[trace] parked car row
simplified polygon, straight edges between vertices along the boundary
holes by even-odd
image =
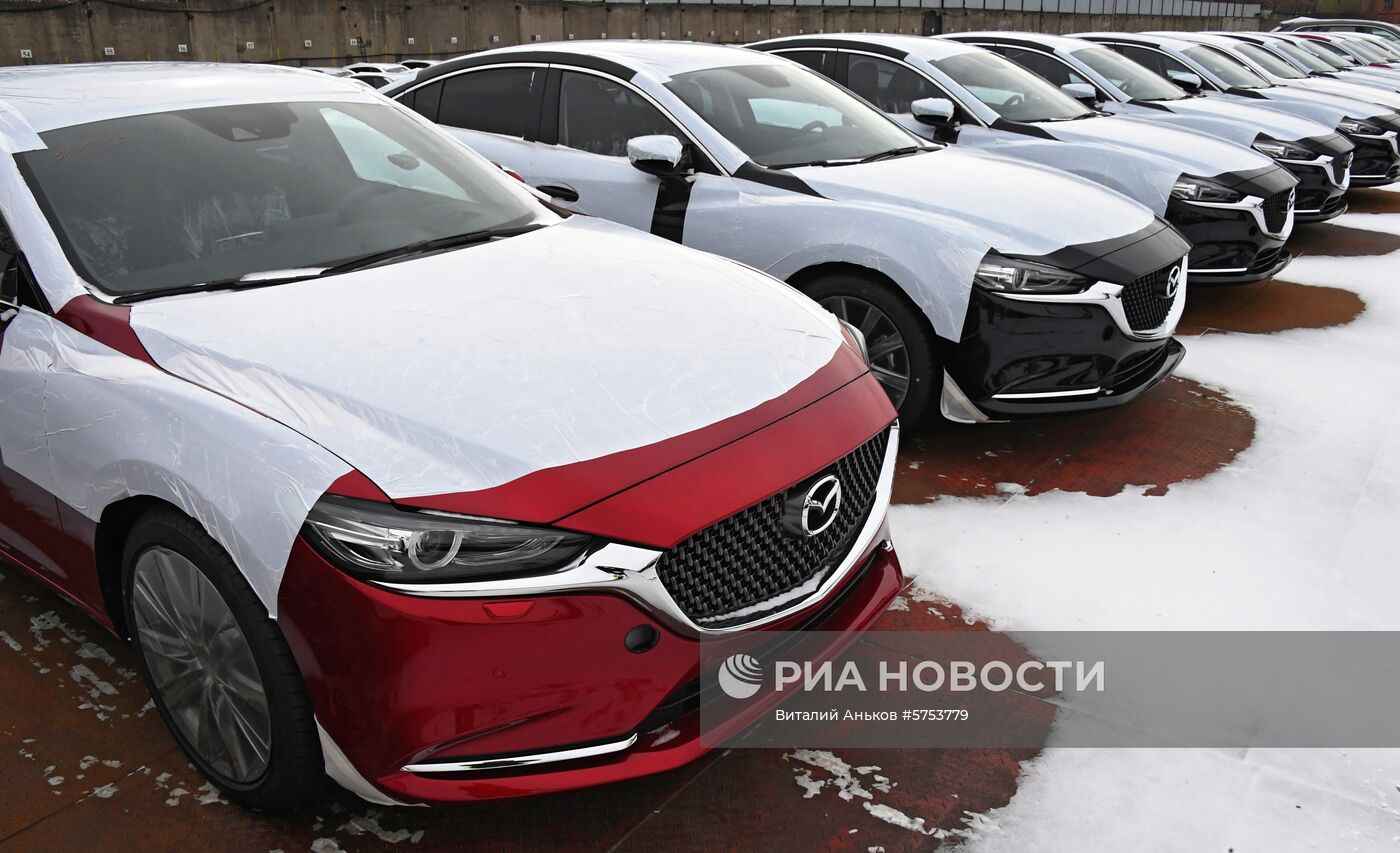
[[[1185,350],[1172,336],[1192,283],[1226,286],[1277,274],[1295,226],[1340,215],[1348,189],[1400,177],[1395,90],[1383,61],[1282,74],[1254,48],[1299,71],[1323,59],[1307,36],[971,33],[940,39],[858,34],[791,37],[743,47],[639,41],[571,42],[502,48],[420,68],[355,65],[318,74],[267,66],[123,63],[0,70],[0,553],[132,642],[157,709],[193,762],[230,798],[257,808],[281,808],[311,796],[324,774],[375,803],[447,802],[556,791],[657,772],[701,755],[699,644],[746,651],[769,629],[860,632],[884,610],[903,584],[887,521],[900,427],[935,418],[974,423],[1089,411],[1131,403],[1173,372]],[[353,79],[399,75],[381,95]],[[737,730],[766,710],[759,701],[728,725]]]

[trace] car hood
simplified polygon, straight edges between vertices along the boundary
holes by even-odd
[[[1297,141],[1329,135],[1335,132],[1335,125],[1329,127],[1305,118],[1287,115],[1271,109],[1205,97],[1191,97],[1183,99],[1156,103],[1149,106],[1162,106],[1172,114],[1186,118],[1197,117],[1227,121],[1247,126],[1255,133],[1262,133],[1280,141]],[[1147,120],[1145,113],[1134,116]]]
[[[1258,95],[1260,104],[1274,103],[1290,111],[1306,110],[1309,117],[1317,118],[1337,116],[1334,124],[1343,117],[1372,118],[1391,114],[1395,111],[1372,101],[1348,96],[1290,86],[1277,86],[1255,91]],[[1222,97],[1244,99],[1248,96],[1228,94]]]
[[[834,200],[901,208],[940,217],[945,227],[964,227],[997,251],[1010,254],[1045,255],[1068,246],[1104,241],[1136,232],[1152,224],[1153,212],[1126,196],[1056,170],[985,152],[948,147],[928,153],[865,164],[831,167],[807,167],[791,170],[818,194]]]
[[[633,452],[632,461],[571,490],[573,503],[596,500],[777,420],[866,374],[834,317],[794,290],[752,269],[601,220],[578,216],[524,235],[342,275],[252,290],[204,294],[139,303],[132,308],[131,326],[158,366],[289,426],[341,457],[396,501],[490,490],[536,473]],[[579,507],[545,493],[535,515],[559,517]],[[660,450],[636,459],[639,447]]]
[[[1389,91],[1376,87],[1324,78],[1309,78],[1304,80],[1290,81],[1285,85],[1289,88],[1293,88],[1326,93],[1382,105],[1392,111],[1400,110],[1400,92]]]
[[[1164,127],[1159,123],[1123,116],[1098,116],[1090,118],[1060,122],[1042,122],[1034,125],[1058,139],[1066,141],[1098,142],[1160,158],[1165,157],[1179,164],[1182,173],[1209,178],[1233,173],[1254,171],[1272,165],[1271,159],[1246,147],[1194,132]]]

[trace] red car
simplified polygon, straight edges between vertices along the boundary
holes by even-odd
[[[893,407],[870,371],[862,334],[768,275],[631,229],[561,211],[419,117],[351,82],[277,67],[130,63],[0,71],[0,269],[0,553],[132,642],[157,708],[192,761],[231,799],[258,808],[286,807],[313,794],[324,775],[381,804],[490,799],[580,787],[665,770],[699,756],[699,644],[750,642],[758,631],[803,628],[859,632],[883,611],[902,583],[886,522],[898,435]]]

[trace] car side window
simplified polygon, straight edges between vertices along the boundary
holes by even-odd
[[[443,87],[443,82],[436,82],[416,89],[408,93],[401,101],[415,111],[430,121],[437,122]]]
[[[1058,87],[1070,83],[1088,83],[1088,81],[1063,62],[1049,55],[1036,51],[1012,47],[1004,49],[1005,56]]]
[[[797,62],[818,73],[830,77],[831,70],[828,64],[832,53],[816,50],[795,50],[793,51],[783,51],[778,54],[784,58]]]
[[[533,88],[543,84],[545,70],[541,68],[493,68],[461,74],[445,79],[436,118],[438,123],[454,127],[523,138],[530,125]]]
[[[910,113],[912,101],[928,98],[947,98],[945,94],[924,77],[913,70],[896,62],[880,58],[860,55],[851,55],[849,59],[848,80],[847,87],[885,112],[895,114]]]
[[[598,155],[617,157],[627,157],[627,141],[634,137],[652,135],[671,135],[684,142],[683,133],[656,108],[639,95],[616,81],[585,73],[564,71],[560,79],[558,137],[560,145]]]
[[[41,294],[6,223],[0,218],[0,323],[7,321],[20,306],[48,312],[47,302]]]
[[[1112,48],[1127,58],[1143,65],[1161,77],[1167,77],[1170,70],[1190,72],[1189,68],[1184,64],[1156,50],[1130,45],[1116,45]]]

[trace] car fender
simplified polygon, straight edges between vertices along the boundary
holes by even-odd
[[[311,506],[335,481],[352,470],[348,464],[300,434],[245,407],[113,349],[40,312],[23,307],[5,329],[0,350],[0,456],[8,466],[90,520],[99,522],[106,507],[129,497],[146,496],[169,502],[196,520],[225,550],[275,618],[278,588],[294,541]]]

